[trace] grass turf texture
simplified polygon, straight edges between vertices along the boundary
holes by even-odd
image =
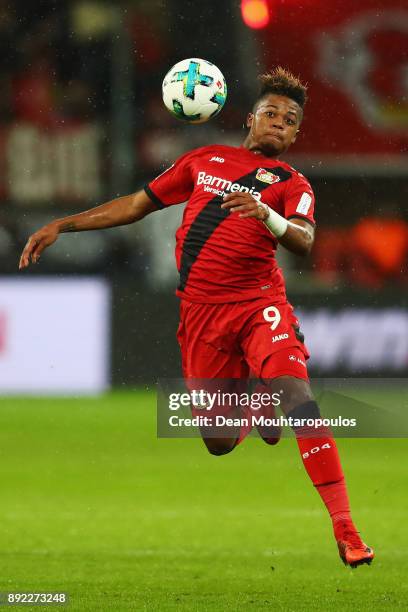
[[[0,590],[24,592],[66,591],[70,597],[69,610],[189,610],[315,610],[406,609],[408,597],[406,507],[407,499],[406,440],[339,440],[339,445],[348,481],[354,516],[366,542],[376,548],[377,556],[372,566],[349,570],[340,562],[326,511],[304,472],[294,440],[282,440],[277,447],[269,447],[256,437],[248,440],[231,454],[223,457],[210,457],[199,440],[156,440],[155,394],[115,392],[100,399],[2,399],[0,403],[1,565]],[[38,610],[40,606],[25,606],[18,609]]]

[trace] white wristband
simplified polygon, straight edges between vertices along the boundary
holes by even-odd
[[[266,218],[263,222],[265,225],[274,236],[278,238],[282,237],[285,233],[287,229],[288,225],[288,221],[278,213],[272,209],[266,204],[260,201],[258,205],[268,212],[268,216]]]

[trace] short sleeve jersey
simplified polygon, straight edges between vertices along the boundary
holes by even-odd
[[[286,299],[283,276],[275,258],[277,240],[260,220],[253,218],[240,218],[238,214],[221,209],[224,194],[235,192],[248,192],[288,219],[299,217],[314,225],[314,196],[311,186],[305,177],[285,163],[250,151],[243,147],[215,145],[193,150],[180,157],[173,165],[144,187],[145,191],[156,206],[160,209],[187,201],[181,225],[176,234],[176,258],[180,279],[177,295],[192,302],[213,303],[242,301],[268,295],[279,301]]]

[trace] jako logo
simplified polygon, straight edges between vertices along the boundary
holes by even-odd
[[[213,161],[221,163],[224,163],[224,158],[215,156],[214,156],[210,159],[210,162]]]
[[[235,192],[243,192],[250,193],[254,198],[258,199],[262,198],[260,192],[254,190],[254,187],[249,188],[220,177],[218,177],[208,174],[203,171],[198,173],[197,181],[197,185],[205,185],[204,189],[222,196],[224,191]]]
[[[291,361],[295,361],[301,365],[305,367],[306,367],[306,362],[301,359],[300,358],[293,355],[289,355],[289,360]]]
[[[290,338],[288,337],[290,336],[286,333],[284,333],[272,337],[272,343],[274,343],[282,340]]]

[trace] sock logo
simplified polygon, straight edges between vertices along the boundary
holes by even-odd
[[[327,442],[320,447],[318,446],[314,447],[308,451],[302,454],[302,458],[305,459],[309,458],[309,456],[317,453],[321,450],[326,449],[330,449],[331,447],[330,443]]]

